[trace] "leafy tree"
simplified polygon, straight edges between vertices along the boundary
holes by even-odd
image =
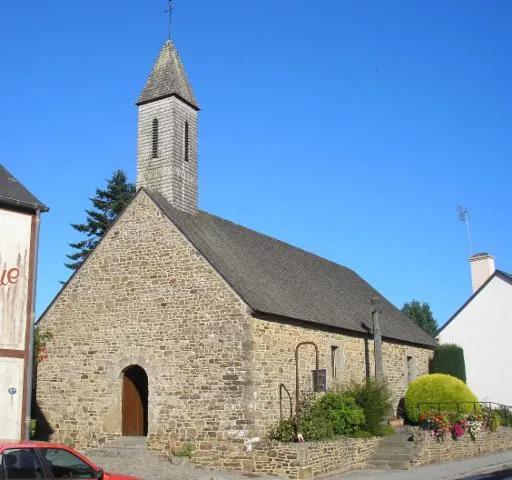
[[[405,303],[401,311],[410,319],[426,332],[433,337],[435,336],[438,328],[437,322],[434,318],[430,308],[429,304],[425,302],[421,303],[413,299],[410,303]]]
[[[86,238],[75,243],[70,243],[69,246],[76,250],[73,254],[66,255],[72,262],[64,264],[69,268],[75,271],[80,267],[91,252],[99,242],[108,228],[117,218],[135,194],[135,185],[128,182],[125,173],[118,169],[107,182],[106,189],[97,188],[95,197],[90,199],[93,205],[94,209],[86,210],[87,217],[86,223],[78,224],[71,224],[76,231],[86,234]]]

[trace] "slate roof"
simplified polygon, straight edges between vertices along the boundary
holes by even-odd
[[[145,86],[136,103],[138,105],[146,103],[171,96],[176,96],[183,100],[198,111],[199,108],[186,74],[184,67],[180,59],[176,48],[172,42],[168,40],[161,49],[159,56],[149,76]]]
[[[367,333],[372,326],[372,307],[370,301],[372,296],[379,296],[381,300],[381,330],[384,338],[430,347],[437,342],[410,320],[352,270],[278,240],[202,211],[193,216],[180,211],[171,206],[168,201],[158,194],[146,192],[178,228],[254,311],[347,330],[359,333]]]
[[[45,212],[49,210],[46,206],[35,197],[2,165],[0,165],[0,204],[23,208],[35,211],[39,209]]]

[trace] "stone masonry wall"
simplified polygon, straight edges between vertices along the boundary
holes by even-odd
[[[254,459],[254,471],[269,474],[284,476],[291,479],[298,479],[309,480],[333,471],[340,473],[365,468],[367,460],[374,451],[381,438],[357,439],[347,437],[331,441],[303,443],[290,443],[268,442],[262,444],[255,450]]]
[[[365,468],[367,460],[373,453],[381,439],[376,437],[365,439],[358,439],[346,437],[342,437],[335,440],[317,442],[295,443],[283,443],[275,441],[264,440],[256,445],[255,449],[251,452],[246,451],[243,441],[233,441],[228,445],[222,442],[213,443],[209,450],[195,451],[191,460],[196,464],[222,469],[239,470],[260,473],[293,479],[311,479],[329,472],[343,472]]]
[[[508,450],[512,450],[512,428],[500,427],[494,432],[482,431],[478,433],[474,442],[467,434],[454,441],[451,437],[447,437],[444,441],[439,441],[428,432],[419,429],[415,429],[415,441],[419,446],[419,452],[413,463],[415,467],[424,464],[445,462],[452,461],[475,456],[499,452]]]
[[[173,206],[189,213],[195,213],[197,209],[198,194],[197,175],[197,162],[198,158],[197,141],[197,111],[175,97],[169,97],[139,106],[138,136],[137,187],[144,187],[149,190],[161,193]],[[158,155],[154,159],[152,154],[153,119],[158,119]],[[188,160],[185,160],[185,122],[188,122]]]
[[[149,443],[154,448],[167,450],[186,442],[201,450],[207,442],[230,439],[238,430],[249,427],[252,422],[249,405],[253,397],[250,318],[245,305],[160,211],[144,192],[140,191],[118,221],[42,317],[39,327],[54,334],[48,346],[48,359],[40,364],[38,373],[37,400],[56,437],[70,441],[80,448],[95,446],[122,433],[122,389],[123,369],[136,364],[145,369],[149,379]]]
[[[373,341],[332,331],[327,329],[314,328],[260,318],[255,318],[253,326],[254,383],[257,394],[255,405],[255,426],[259,433],[265,434],[280,417],[279,398],[279,384],[283,384],[291,394],[293,407],[295,407],[295,349],[298,343],[306,341],[315,342],[319,349],[319,368],[328,368],[328,389],[336,385],[346,385],[352,381],[362,382],[366,375],[367,365],[366,357],[369,357],[369,372],[374,375]],[[383,369],[392,391],[395,409],[400,397],[404,396],[408,385],[407,356],[416,358],[417,375],[424,375],[428,373],[428,363],[433,350],[383,341]],[[314,346],[307,345],[300,348],[299,357],[300,391],[312,391],[312,371],[315,367]],[[331,349],[334,345],[341,349],[343,362],[342,368],[337,370],[335,379],[332,375],[331,360]],[[289,398],[283,390],[283,417],[289,414]]]

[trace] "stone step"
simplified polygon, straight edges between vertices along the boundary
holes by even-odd
[[[410,468],[410,461],[405,461],[390,459],[386,460],[369,460],[368,465],[377,469],[388,469],[409,470]]]
[[[374,453],[371,458],[371,461],[403,461],[405,462],[410,461],[410,456],[409,454],[401,453],[396,453],[391,455],[386,453]]]
[[[106,445],[114,447],[131,448],[147,448],[147,437],[143,436],[122,436],[117,438],[108,444]]]
[[[397,454],[404,453],[411,454],[415,448],[415,444],[407,445],[391,445],[379,444],[374,450],[374,452],[385,453],[392,455],[392,454],[399,453]]]
[[[412,434],[394,434],[396,435],[392,435],[384,437],[383,438],[380,443],[383,444],[397,444],[401,445],[406,444],[413,443],[414,437]]]
[[[87,451],[87,455],[92,458],[93,456],[110,457],[116,457],[125,458],[138,459],[144,456],[145,451],[141,449],[125,448],[104,447]]]
[[[148,458],[155,454],[147,448],[147,437],[118,437],[118,438],[109,443],[97,448],[89,450],[87,453],[90,457],[111,457],[130,458],[140,460],[138,459]]]

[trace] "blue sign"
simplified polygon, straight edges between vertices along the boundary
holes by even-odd
[[[8,389],[8,393],[11,395],[13,395],[17,393],[17,389],[13,387],[11,387]]]

